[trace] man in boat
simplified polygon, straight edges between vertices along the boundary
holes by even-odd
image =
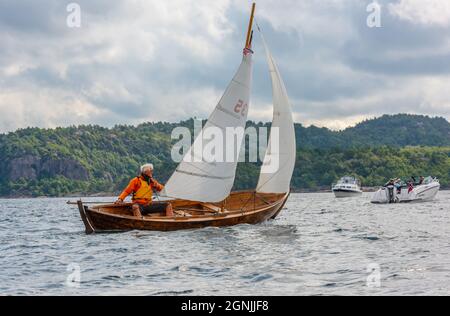
[[[408,193],[412,192],[414,188],[416,181],[416,180],[414,176],[410,176],[412,177],[407,181]]]
[[[391,179],[383,186],[385,187],[392,186],[396,186],[396,185],[399,181],[401,179],[396,178],[395,179]]]
[[[132,194],[132,203],[133,201],[132,209],[134,216],[142,218],[142,215],[153,213],[165,212],[166,216],[174,216],[171,203],[167,202],[153,202],[152,200],[153,190],[160,191],[165,187],[153,178],[153,164],[145,164],[140,168],[141,174],[137,178],[132,179],[124,191],[120,195],[115,204],[122,204],[126,197]]]
[[[413,182],[415,186],[422,185],[424,181],[425,178],[422,176],[420,176],[419,181],[416,181],[416,178],[412,176],[411,178],[413,179]]]
[[[422,176],[420,176],[419,180],[419,184],[417,185],[422,185],[424,182],[425,178]]]
[[[402,182],[400,178],[394,178],[396,179],[391,179],[383,186],[386,187],[393,186],[397,191],[399,193],[401,192],[402,184]]]

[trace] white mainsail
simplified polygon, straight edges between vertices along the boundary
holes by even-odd
[[[296,144],[294,127],[291,108],[285,86],[273,57],[261,33],[262,40],[265,48],[272,82],[273,102],[273,117],[271,131],[269,141],[259,179],[256,191],[260,193],[288,193],[290,190],[290,183],[295,165],[296,153]]]
[[[203,202],[218,202],[222,201],[229,196],[234,182],[238,159],[239,152],[238,151],[241,147],[242,138],[236,142],[236,153],[231,161],[225,158],[221,161],[210,161],[203,159],[201,148],[205,148],[205,145],[212,140],[207,135],[205,138],[205,131],[211,128],[220,129],[223,135],[222,144],[222,148],[216,148],[216,150],[222,149],[222,153],[226,153],[230,149],[227,145],[226,132],[226,128],[240,128],[244,129],[246,123],[250,98],[250,94],[252,79],[252,53],[250,49],[245,49],[242,62],[238,70],[215,109],[209,118],[201,132],[195,140],[193,145],[186,154],[183,160],[180,164],[167,183],[163,195],[168,197]]]

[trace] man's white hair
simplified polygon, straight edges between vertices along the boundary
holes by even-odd
[[[142,174],[144,172],[148,169],[153,170],[154,170],[154,168],[153,164],[149,163],[142,165],[140,169]]]

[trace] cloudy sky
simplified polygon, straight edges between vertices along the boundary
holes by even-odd
[[[118,124],[136,124],[150,120],[176,121],[194,116],[206,118],[216,104],[240,62],[251,0],[116,0],[77,0],[81,10],[81,28],[67,27],[67,5],[74,1],[52,0],[0,0],[0,133],[29,126],[50,127],[92,123],[107,126]],[[380,114],[405,112],[450,117],[450,1],[434,0],[377,0],[381,7],[381,28],[368,28],[367,23],[367,6],[373,0],[257,0],[257,17],[286,83],[297,122],[339,129]],[[260,39],[255,37],[255,66],[250,119],[267,121],[271,116],[271,88]]]

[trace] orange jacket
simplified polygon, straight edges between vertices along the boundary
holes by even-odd
[[[139,176],[140,177],[133,178],[123,192],[120,194],[119,199],[124,200],[128,195],[136,193],[140,189],[141,185],[141,181],[145,181],[143,177]],[[159,192],[159,191],[163,190],[164,186],[155,180],[153,178],[153,180],[149,185],[152,190],[154,189]],[[133,202],[144,205],[148,204],[152,202],[151,197],[149,200],[145,199],[133,200]]]

